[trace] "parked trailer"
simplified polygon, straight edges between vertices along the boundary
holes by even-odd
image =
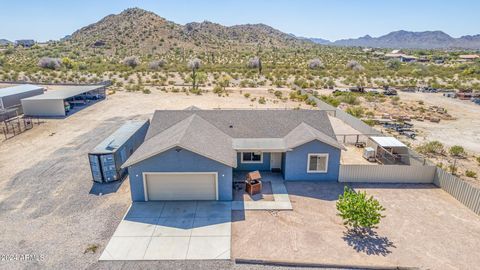
[[[145,138],[149,124],[148,119],[143,121],[129,121],[123,125],[98,145],[88,154],[93,180],[93,181],[101,183],[114,181],[123,179],[127,172],[126,168],[122,169],[121,166],[143,142]]]

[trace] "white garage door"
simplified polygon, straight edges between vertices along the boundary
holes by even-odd
[[[153,200],[217,200],[217,173],[199,173],[193,172],[191,173],[145,173],[144,178],[146,200],[152,201]]]

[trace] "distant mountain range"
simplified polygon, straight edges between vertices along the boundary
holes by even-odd
[[[334,41],[318,38],[305,38],[286,33],[264,24],[250,24],[226,26],[206,21],[200,23],[194,22],[183,25],[169,21],[152,12],[137,8],[129,8],[118,14],[109,15],[97,22],[82,28],[63,38],[59,41],[86,48],[101,47],[113,54],[118,52],[143,53],[165,52],[174,49],[192,50],[197,51],[248,48],[255,50],[263,48],[302,48],[311,47],[317,44],[335,46],[355,46],[381,48],[418,49],[480,49],[480,35],[468,36],[454,38],[441,31],[410,32],[406,31],[395,31],[383,36],[377,37],[366,36],[354,39],[345,39]],[[0,39],[0,45],[7,45],[13,43],[4,39]]]
[[[355,46],[379,48],[417,49],[445,49],[449,48],[466,49],[480,49],[480,35],[468,36],[463,36],[459,38],[454,38],[447,34],[441,31],[435,31],[413,32],[400,30],[378,37],[372,37],[368,35],[354,39],[343,39],[332,42],[327,40],[315,38],[308,38],[313,42],[324,45],[343,46]]]

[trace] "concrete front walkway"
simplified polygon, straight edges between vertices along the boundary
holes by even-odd
[[[133,203],[124,218],[119,225],[99,260],[197,260],[230,259],[231,233],[231,202],[200,201],[180,201],[178,202],[139,202]]]
[[[265,172],[261,171],[262,178],[262,182],[270,182],[272,190],[272,194],[274,199],[273,201],[232,201],[232,210],[237,210],[241,211],[246,210],[292,210],[292,207],[287,190],[285,186],[283,178],[280,173]],[[234,177],[237,179],[234,181],[243,181],[245,178],[242,173],[238,172]]]

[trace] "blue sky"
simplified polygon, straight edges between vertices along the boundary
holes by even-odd
[[[326,0],[196,0],[89,0],[2,0],[0,11],[0,37],[12,40],[30,38],[41,41],[60,38],[82,27],[95,22],[109,14],[118,13],[129,7],[140,7],[151,11],[172,21],[182,24],[189,22],[206,20],[227,25],[250,23],[265,23],[282,31],[300,36],[317,37],[333,40],[344,38],[359,37],[367,34],[378,36],[397,30],[423,31],[428,30],[441,30],[455,37],[471,34],[480,34],[480,1],[475,0]]]

